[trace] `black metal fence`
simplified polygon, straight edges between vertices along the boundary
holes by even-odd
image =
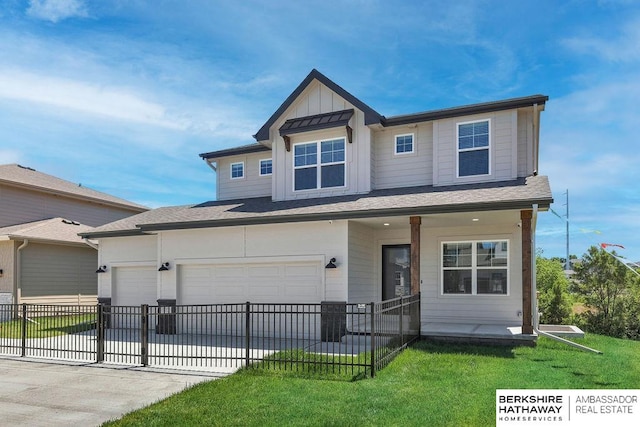
[[[268,368],[356,376],[373,375],[420,335],[420,297],[416,295],[377,303],[353,304],[342,302],[325,302],[318,304],[269,304],[253,303],[179,306],[114,306],[101,304],[89,306],[0,305],[0,355],[37,357],[78,361],[150,366],[181,369],[233,371],[243,366],[262,366]]]

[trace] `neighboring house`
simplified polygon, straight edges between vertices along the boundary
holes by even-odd
[[[549,209],[552,197],[547,177],[537,176],[540,114],[548,97],[539,95],[391,117],[381,115],[314,69],[254,135],[257,143],[199,155],[216,171],[216,200],[197,205],[160,208],[99,227],[82,235],[100,240],[99,264],[107,266],[107,274],[99,274],[99,299],[115,305],[154,304],[173,305],[242,302],[302,302],[343,301],[365,303],[421,292],[421,326],[423,335],[473,336],[481,325],[494,325],[517,338],[533,339],[533,241],[537,212]]]
[[[16,164],[0,165],[0,303],[95,303],[97,291],[97,248],[94,243],[83,240],[77,233],[88,231],[97,226],[146,211],[146,207],[103,193]]]

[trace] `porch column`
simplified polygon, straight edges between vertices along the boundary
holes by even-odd
[[[522,250],[522,312],[523,316],[522,323],[522,334],[533,334],[532,317],[532,281],[533,277],[532,270],[532,231],[531,227],[532,215],[532,210],[521,210]]]
[[[420,236],[421,216],[410,216],[411,234],[411,256],[410,263],[411,285],[411,295],[417,295],[420,291]]]

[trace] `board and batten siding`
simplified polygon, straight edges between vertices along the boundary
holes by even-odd
[[[271,181],[272,175],[260,176],[260,160],[269,159],[272,153],[267,151],[239,156],[235,156],[221,159],[218,163],[218,171],[217,175],[218,185],[218,189],[217,200],[228,200],[259,197],[270,197],[272,189]],[[244,163],[244,178],[239,178],[231,179],[231,164],[240,162]]]
[[[325,86],[316,81],[307,87],[298,98],[271,127],[270,131],[274,164],[273,187],[273,200],[279,200],[302,199],[368,193],[371,189],[371,144],[372,132],[364,123],[364,113]],[[306,116],[354,108],[354,114],[349,122],[352,130],[352,143],[345,142],[346,168],[345,187],[313,190],[294,191],[293,176],[293,146],[290,152],[286,151],[283,140],[279,133],[279,129],[286,120]],[[292,146],[297,143],[312,142],[342,137],[347,138],[345,126],[316,131],[299,133],[290,135]]]
[[[34,191],[22,188],[0,185],[0,227],[37,221],[55,217],[61,217],[91,226],[98,226],[130,216],[135,213],[127,210],[71,198]]]
[[[95,273],[97,262],[97,251],[89,247],[54,245],[35,243],[31,243],[19,253],[21,257],[20,291],[22,297],[97,295],[97,278]]]
[[[373,151],[375,159],[374,167],[375,173],[373,184],[374,189],[396,188],[401,187],[428,185],[433,184],[433,123],[426,123],[411,127],[396,127],[383,130],[374,133]],[[414,139],[414,152],[406,154],[395,154],[395,136],[413,133]]]
[[[348,254],[349,260],[348,283],[348,302],[353,303],[366,303],[375,301],[377,297],[376,286],[375,261],[375,254],[371,251],[375,246],[375,235],[373,229],[365,225],[350,220],[348,231]]]
[[[446,185],[511,180],[517,178],[517,110],[512,110],[486,114],[482,114],[439,120],[434,122],[433,127],[433,170],[434,174],[433,185]],[[490,175],[463,177],[457,177],[457,124],[480,120],[490,120]]]
[[[518,314],[522,309],[522,262],[520,256],[521,241],[520,228],[514,225],[519,221],[519,214],[515,211],[512,226],[508,227],[500,226],[445,228],[423,228],[421,239],[421,298],[422,302],[421,319],[422,325],[433,322],[442,323],[469,323],[504,324],[517,326],[522,324],[522,317]],[[509,280],[508,295],[444,295],[441,291],[441,243],[447,241],[496,240],[506,238],[509,242]]]

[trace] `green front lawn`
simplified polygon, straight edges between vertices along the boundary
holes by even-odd
[[[602,355],[584,352],[546,338],[540,338],[536,348],[512,348],[472,346],[420,342],[404,352],[374,378],[351,382],[299,378],[300,372],[293,374],[256,369],[246,369],[226,378],[201,384],[149,407],[132,413],[108,425],[123,426],[285,426],[289,425],[328,426],[392,425],[405,426],[487,426],[495,424],[495,389],[640,389],[640,342],[590,335],[577,342],[604,351]]]
[[[30,318],[26,323],[26,338],[44,338],[68,334],[79,333],[96,328],[96,315],[92,313],[87,314],[80,314],[53,316],[45,316]],[[0,322],[0,338],[5,338],[20,339],[22,336],[22,319],[4,322]]]

